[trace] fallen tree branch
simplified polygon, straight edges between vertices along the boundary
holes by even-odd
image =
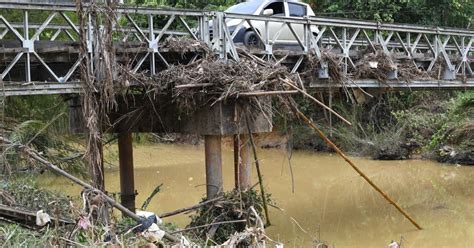
[[[184,208],[179,209],[159,215],[160,218],[164,218],[172,216],[185,212],[196,209],[201,207],[219,200],[223,199],[223,197],[217,197],[203,202],[196,205],[190,207]]]
[[[331,148],[335,150],[337,154],[341,156],[356,172],[362,177],[379,193],[404,216],[419,230],[423,229],[415,222],[413,218],[409,216],[406,212],[383,191],[373,182],[344,154],[341,149],[340,149],[330,140],[326,136],[313,122],[300,111],[295,107],[294,111],[296,116],[302,120],[318,134]]]
[[[86,183],[74,176],[66,172],[50,162],[40,155],[35,150],[23,145],[16,144],[5,138],[0,136],[0,142],[16,147],[22,152],[29,157],[33,159],[42,164],[53,171],[69,179],[75,183],[89,190],[101,195],[108,203],[136,221],[140,222],[144,220],[142,218],[122,205],[118,203],[112,198],[100,190]],[[175,242],[179,242],[179,239],[167,233],[163,236],[170,241]]]
[[[155,188],[145,201],[142,205],[141,208],[142,210],[146,210],[146,209],[154,196],[158,193],[160,192],[161,188],[161,186],[164,184],[161,184],[156,187]]]

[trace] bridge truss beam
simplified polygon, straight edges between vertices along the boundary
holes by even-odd
[[[243,33],[253,30],[260,41],[261,49],[249,49],[257,58],[287,65],[294,74],[302,71],[309,55],[314,55],[320,62],[325,60],[325,53],[330,52],[336,55],[342,75],[349,79],[349,87],[413,88],[417,89],[438,88],[473,88],[474,30],[432,27],[398,24],[388,24],[365,21],[312,17],[298,18],[271,17],[202,11],[128,7],[117,7],[112,15],[102,12],[95,13],[106,18],[113,18],[114,27],[112,34],[118,57],[127,59],[134,72],[144,72],[151,76],[173,64],[184,62],[163,46],[167,37],[184,37],[204,43],[224,60],[240,60],[238,50],[241,45],[237,38]],[[102,27],[97,30],[92,25],[92,16],[88,15],[86,27],[82,27],[87,34],[88,55],[79,55],[79,32],[77,9],[71,5],[58,5],[0,2],[0,9],[20,11],[22,15],[21,19],[11,11],[0,14],[0,76],[5,95],[53,94],[80,93],[79,68],[84,56],[93,56],[97,41],[94,37],[94,32],[103,32]],[[421,80],[414,78],[408,82],[389,81],[381,82],[364,78],[355,78],[357,63],[366,50],[379,50],[389,54],[395,64],[402,60],[409,61],[428,74],[443,68],[436,79]],[[325,80],[303,82],[318,89],[330,87],[329,82],[325,87]],[[196,52],[188,51],[193,61],[201,55]],[[281,46],[282,39],[294,44]],[[87,5],[83,11],[90,11]]]

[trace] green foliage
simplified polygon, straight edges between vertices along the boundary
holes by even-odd
[[[346,151],[360,155],[377,157],[381,154],[388,154],[392,155],[399,154],[406,158],[407,153],[419,147],[421,152],[432,152],[447,144],[463,150],[474,149],[474,91],[452,91],[450,92],[402,92],[379,95],[362,104],[352,104],[338,98],[333,99],[333,109],[354,124],[349,126],[339,121],[334,116],[332,130],[329,125],[328,116],[310,102],[298,100],[299,107],[308,115],[328,134],[332,134],[332,139]],[[294,126],[292,131],[294,148],[313,148],[319,150],[326,150],[320,139],[304,126]],[[327,99],[323,100],[327,103]]]
[[[474,92],[470,91],[460,93],[454,98],[450,99],[448,110],[444,115],[442,120],[442,124],[438,131],[434,134],[428,147],[432,149],[438,148],[444,144],[448,144],[456,146],[460,146],[464,149],[474,149],[474,137],[473,133],[474,129]]]
[[[471,0],[434,0],[430,1],[420,0],[305,0],[312,5],[317,15],[321,15],[338,17],[364,19],[385,22],[391,22],[420,24],[436,26],[449,26],[467,28],[474,24],[474,5]]]
[[[60,193],[54,193],[40,188],[37,184],[34,177],[30,176],[22,177],[18,176],[8,178],[4,177],[0,177],[0,191],[3,191],[12,196],[15,200],[15,205],[28,209],[36,211],[41,209],[48,213],[52,213],[55,208],[59,208],[61,217],[71,217],[71,213],[66,211],[69,207],[70,198]],[[9,205],[5,202],[3,202],[4,199],[0,197],[0,204]]]
[[[51,245],[49,242],[53,237],[53,232],[51,229],[47,228],[40,233],[36,231],[23,228],[18,225],[12,224],[4,224],[0,223],[0,242],[2,245],[2,247],[47,247]]]
[[[222,10],[236,3],[235,0],[197,0],[193,1],[185,0],[131,0],[125,2],[128,4],[147,6],[164,6],[176,8],[201,9],[218,10]]]
[[[42,153],[48,160],[66,170],[84,175],[84,165],[82,159],[82,153],[80,137],[72,135],[65,135],[68,131],[68,107],[60,96],[30,96],[28,97],[8,97],[6,103],[4,117],[6,132],[4,135],[17,144],[27,145]],[[7,161],[3,161],[4,171],[18,170],[26,168],[30,169],[35,165],[34,161],[22,159],[14,148],[12,149],[7,149],[5,157]]]

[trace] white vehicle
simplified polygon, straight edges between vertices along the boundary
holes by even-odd
[[[224,12],[231,13],[277,17],[296,17],[315,16],[314,12],[308,4],[295,0],[252,0],[232,6]],[[298,41],[287,25],[282,26],[282,22],[269,22],[268,27],[269,40],[278,45],[297,45]],[[260,46],[261,42],[258,37],[247,22],[244,23],[233,40],[237,43],[242,43],[248,46]],[[263,38],[265,33],[265,21],[251,21],[252,25]],[[231,19],[226,23],[231,33],[233,33],[242,20],[240,19]],[[301,24],[292,24],[293,29],[300,39],[303,40],[304,34],[304,26]],[[315,27],[311,27],[311,31],[318,34],[319,30]]]

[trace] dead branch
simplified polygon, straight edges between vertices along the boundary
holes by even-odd
[[[30,158],[33,159],[47,167],[49,169],[69,179],[75,183],[93,192],[102,196],[108,203],[136,221],[142,221],[143,219],[122,205],[118,203],[112,198],[100,190],[84,182],[78,178],[66,172],[50,162],[43,157],[35,150],[23,145],[13,143],[9,140],[5,138],[0,136],[0,141],[11,146],[15,147],[25,155]],[[175,237],[169,234],[165,234],[165,238],[169,240],[174,242],[178,242],[180,240]]]
[[[199,208],[206,205],[223,199],[223,197],[219,197],[209,200],[205,201],[196,205],[190,207],[179,209],[159,215],[160,218],[164,218],[172,216],[192,210]]]

